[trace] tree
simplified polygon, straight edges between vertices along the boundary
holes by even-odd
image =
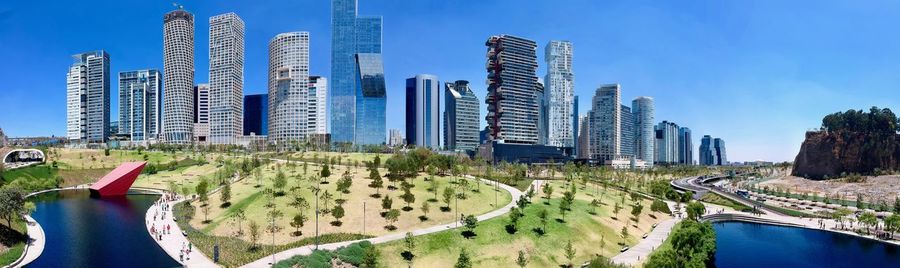
[[[449,211],[450,205],[451,202],[453,197],[455,194],[455,190],[451,187],[445,187],[443,195],[443,200],[446,205],[447,210]]]
[[[461,251],[456,263],[453,268],[471,268],[473,265],[468,253],[465,249],[461,250]]]
[[[572,267],[573,263],[572,262],[575,256],[576,252],[572,244],[571,239],[566,245],[564,249],[564,254],[568,261],[568,267]]]
[[[381,205],[383,210],[390,210],[392,207],[393,201],[389,196],[385,196],[382,200]]]
[[[333,210],[331,212],[332,216],[336,219],[334,223],[331,224],[338,226],[342,223],[340,219],[345,216],[345,212],[342,206],[343,205],[337,204]]]
[[[18,218],[20,214],[23,214],[25,207],[25,196],[23,192],[16,188],[5,188],[0,189],[0,213],[7,222],[8,227],[12,228],[11,220]]]
[[[524,251],[523,250],[519,250],[518,252],[518,256],[516,260],[516,264],[521,268],[525,268],[528,263],[528,260]]]
[[[383,180],[380,175],[377,169],[372,169],[370,170],[369,179],[373,181],[368,185],[368,186],[376,189],[376,195],[375,193],[376,198],[380,196],[380,188],[383,188]]]
[[[858,217],[858,221],[866,227],[866,233],[869,234],[870,228],[872,226],[873,226],[877,225],[878,221],[878,220],[875,214],[871,212],[864,212]]]
[[[195,190],[198,196],[199,200],[205,204],[207,202],[208,198],[208,186],[209,184],[206,178],[202,178],[200,182],[197,185]]]
[[[415,247],[415,242],[413,234],[411,232],[407,232],[405,236],[404,241],[405,251],[401,253],[401,255],[407,262],[409,267],[411,267],[412,262],[415,255],[412,253]]]
[[[859,209],[865,209],[865,206],[863,202],[863,197],[861,194],[857,194],[856,199],[856,207]]]
[[[230,206],[231,191],[231,187],[230,183],[226,183],[223,187],[221,191],[220,198],[221,203],[222,201],[221,207],[226,207]]]
[[[620,233],[621,233],[623,240],[627,238],[628,234],[628,231],[626,226],[623,226]]]
[[[360,268],[377,268],[379,263],[380,254],[378,250],[377,250],[375,246],[370,245],[370,246],[366,248],[363,255],[361,264]]]
[[[295,236],[299,236],[303,233],[299,230],[306,224],[304,223],[308,220],[306,216],[301,213],[297,213],[293,218],[290,224],[291,226],[296,228],[296,230],[294,233]]]
[[[705,214],[706,210],[704,205],[702,203],[698,202],[692,202],[688,204],[686,209],[687,211],[688,218],[693,220],[695,221],[699,221],[701,217]]]
[[[542,190],[545,196],[545,199],[550,199],[552,195],[554,189],[553,189],[552,185],[546,184],[548,185],[544,186]]]
[[[597,199],[593,199],[591,203],[590,204],[590,209],[589,213],[593,215],[597,214],[596,213],[596,208],[600,206],[600,201]]]
[[[394,225],[397,221],[399,217],[400,213],[400,211],[396,209],[391,209],[386,213],[385,217],[389,222],[390,223],[386,228],[390,230],[393,230],[397,228]]]
[[[332,199],[333,199],[333,195],[327,190],[325,190],[323,194],[319,198],[323,201],[325,209],[323,212],[328,213],[330,213],[329,204]]]
[[[322,169],[320,173],[320,176],[321,178],[326,180],[327,183],[327,178],[330,177],[331,173],[329,166],[327,164],[323,164],[325,165],[322,165]]]
[[[301,195],[299,191],[296,191],[296,193],[293,198],[293,199],[289,205],[298,210],[299,215],[304,215],[304,210],[308,209],[310,206],[308,202],[302,194]]]
[[[510,220],[510,225],[512,230],[517,230],[517,224],[520,219],[524,216],[520,209],[518,207],[515,207],[511,208],[509,216]]]
[[[562,220],[565,221],[565,217],[567,213],[568,210],[570,209],[571,205],[570,201],[567,199],[563,199],[559,204],[559,208],[561,216],[562,216]]]
[[[276,190],[277,188],[277,193],[282,194],[283,194],[283,189],[287,184],[287,180],[285,174],[280,170],[279,170],[273,180],[273,186]]]
[[[423,220],[427,220],[428,219],[427,215],[430,209],[430,207],[429,202],[425,201],[423,201],[420,209],[423,213]]]
[[[637,203],[632,206],[631,214],[633,215],[636,224],[639,220],[639,217],[637,217],[641,214],[643,207],[644,206],[639,203]]]
[[[477,226],[478,224],[478,220],[475,216],[471,215],[467,215],[463,221],[465,225],[465,226],[470,232],[474,232],[474,230]]]
[[[409,188],[404,187],[404,194],[400,196],[404,201],[406,203],[406,207],[404,207],[404,210],[413,210],[410,206],[410,204],[415,202],[416,198],[415,197],[411,192]]]
[[[542,231],[544,232],[548,231],[546,229],[547,220],[549,215],[547,209],[542,209],[542,210],[538,212],[538,217],[540,220],[542,227]]]
[[[249,224],[250,234],[251,249],[257,247],[257,243],[260,235],[259,230],[259,226],[256,222],[251,220]]]

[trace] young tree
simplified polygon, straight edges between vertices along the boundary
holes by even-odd
[[[547,184],[549,185],[544,186],[542,190],[545,196],[545,199],[550,199],[552,195],[554,189],[553,189],[552,185]]]
[[[246,220],[246,214],[244,209],[236,209],[234,214],[233,215],[237,222],[239,227],[238,234],[238,236],[243,235],[242,224],[243,221]]]
[[[423,213],[423,216],[422,219],[427,221],[428,217],[427,215],[430,210],[430,207],[429,202],[425,201],[423,201],[420,209]]]
[[[522,218],[523,214],[519,208],[517,207],[512,207],[509,215],[510,221],[509,225],[511,226],[511,230],[515,231],[516,229],[517,231],[518,224],[517,226],[518,221]]]
[[[360,268],[376,268],[379,266],[379,262],[380,254],[376,247],[371,245],[365,249],[362,260]]]
[[[693,219],[695,221],[699,221],[700,219],[705,213],[706,212],[705,207],[702,203],[698,202],[691,202],[686,208],[688,216],[689,219]]]
[[[478,219],[473,215],[467,215],[463,221],[464,221],[465,226],[470,232],[474,232],[474,229],[477,227],[478,223]]]
[[[279,170],[273,180],[273,187],[277,190],[276,194],[283,195],[284,191],[284,187],[286,187],[287,183],[287,179],[284,173],[280,170]]]
[[[415,197],[411,192],[409,188],[404,187],[404,194],[400,196],[404,201],[406,203],[406,207],[404,207],[404,210],[412,210],[411,203],[414,203],[416,199],[415,198]]]
[[[455,194],[455,190],[451,187],[445,187],[443,194],[443,200],[446,205],[447,210],[449,211],[450,205],[451,202],[453,197]]]
[[[208,186],[209,184],[206,178],[202,178],[200,182],[197,184],[196,189],[195,189],[198,196],[199,200],[205,204],[208,200]]]
[[[538,217],[540,220],[542,227],[541,231],[546,232],[546,228],[547,220],[549,216],[549,214],[546,208],[538,212]]]
[[[461,250],[461,251],[456,263],[453,268],[469,268],[473,267],[473,265],[468,253],[465,249]]]
[[[564,198],[559,204],[559,208],[561,216],[562,216],[562,220],[565,221],[565,217],[568,211],[570,210],[571,204],[569,200]]]
[[[621,230],[621,234],[623,239],[626,239],[628,235],[628,231],[626,226],[623,226]]]
[[[335,206],[335,207],[331,212],[333,217],[335,218],[335,222],[331,223],[336,226],[340,226],[342,222],[341,221],[340,219],[345,216],[345,212],[342,206],[342,205],[339,204]]]
[[[523,250],[519,250],[518,252],[518,256],[516,260],[516,264],[521,268],[525,268],[528,263],[528,260],[524,251]]]
[[[381,204],[383,210],[388,211],[392,209],[393,200],[388,196],[385,196],[382,200]]]
[[[411,265],[415,256],[412,251],[415,249],[415,242],[413,234],[411,232],[407,232],[405,236],[404,241],[405,251],[401,253],[401,255],[407,262],[409,267],[413,267]]]
[[[330,177],[331,173],[329,166],[326,164],[324,164],[320,173],[320,177],[326,181],[327,183],[327,178]]]
[[[384,187],[383,182],[383,180],[380,175],[377,169],[371,169],[369,177],[369,179],[373,181],[367,186],[377,189],[376,190],[376,194],[373,196],[377,197],[375,198],[380,197],[380,189]]]
[[[226,207],[230,206],[231,191],[231,187],[230,183],[226,183],[223,187],[221,191],[220,198],[221,203],[222,201],[221,207],[225,208]]]
[[[257,243],[260,235],[259,231],[259,226],[256,222],[251,220],[249,224],[250,234],[251,249],[255,249],[258,245]]]
[[[565,251],[565,257],[567,258],[568,262],[567,266],[570,267],[574,266],[572,262],[575,256],[576,252],[572,244],[571,239],[566,245],[564,249]]]
[[[322,211],[325,213],[330,213],[329,204],[332,199],[333,199],[333,195],[327,190],[325,190],[323,194],[319,198],[323,201],[325,209]]]
[[[640,203],[637,203],[632,206],[631,214],[633,215],[636,224],[637,222],[638,224],[639,218],[638,216],[641,214],[643,207]]]
[[[296,228],[295,232],[294,233],[295,236],[301,236],[302,234],[303,233],[299,230],[304,226],[306,221],[308,220],[306,216],[301,213],[297,213],[293,218],[290,224],[291,226]]]
[[[389,225],[385,227],[389,230],[393,230],[397,228],[394,225],[397,221],[399,219],[400,211],[396,209],[391,209],[386,213],[385,218],[389,221]]]

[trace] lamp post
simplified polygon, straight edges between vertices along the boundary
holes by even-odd
[[[367,234],[366,233],[365,231],[366,223],[366,203],[364,200],[363,209],[363,235]]]

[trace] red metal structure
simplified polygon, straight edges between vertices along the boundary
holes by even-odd
[[[125,195],[136,179],[140,174],[147,162],[128,162],[121,165],[90,186],[91,195],[104,196],[118,196]]]

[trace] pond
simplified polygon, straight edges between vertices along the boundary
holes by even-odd
[[[121,197],[107,197],[101,198],[91,197],[87,190],[68,190],[41,194],[28,198],[36,204],[36,211],[31,215],[43,228],[47,241],[45,248],[40,257],[26,267],[176,267],[181,266],[163,251],[148,234],[145,227],[145,211],[160,197],[156,195],[132,194]]]
[[[900,246],[889,244],[849,235],[819,230],[739,222],[714,223],[717,241],[717,251],[715,257],[716,267],[790,267],[795,268],[818,267],[900,267]]]

